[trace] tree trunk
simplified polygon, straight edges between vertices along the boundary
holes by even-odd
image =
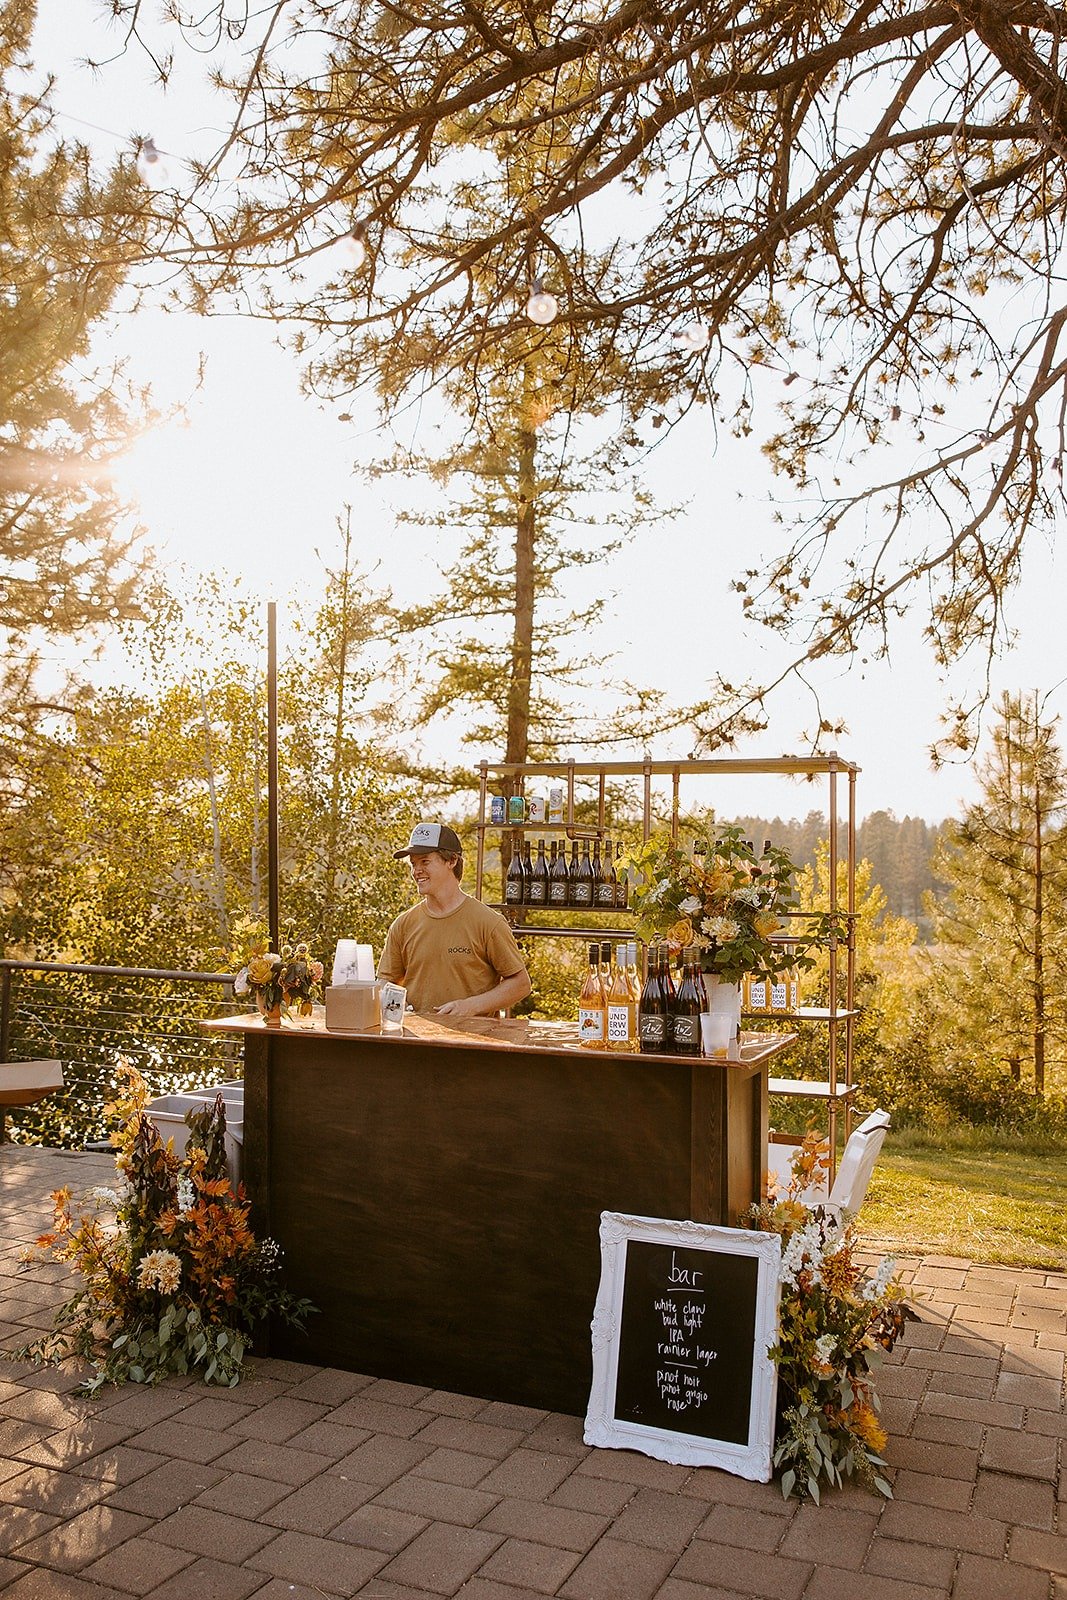
[[[520,430],[518,441],[518,495],[515,544],[515,595],[505,760],[509,762],[525,762],[528,758],[534,605],[534,557],[536,509],[536,432],[524,424]]]
[[[344,728],[345,686],[350,625],[349,606],[351,539],[351,512],[347,513],[344,537],[344,561],[341,580],[340,631],[337,643],[338,652],[331,778],[331,791],[324,890],[325,907],[328,914],[333,902],[337,870],[338,841],[340,832],[340,796],[342,773],[342,740]]]
[[[1034,1078],[1036,1094],[1044,1096],[1045,1088],[1046,1000],[1043,966],[1044,956],[1044,894],[1042,848],[1043,813],[1040,763],[1042,754],[1039,741],[1034,786],[1035,878],[1034,901],[1033,977],[1034,1033]],[[1040,742],[1040,729],[1038,723],[1038,702],[1035,694],[1035,732]]]

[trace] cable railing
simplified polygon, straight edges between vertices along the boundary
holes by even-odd
[[[27,1107],[7,1107],[7,1136],[18,1142],[77,1148],[105,1139],[108,1129],[105,1107],[118,1086],[116,1067],[122,1058],[142,1072],[153,1095],[171,1094],[238,1076],[241,1069],[239,1040],[201,1031],[200,1022],[233,1010],[232,975],[165,969],[3,959],[0,963],[0,1063],[58,1058],[64,1070],[65,1089]]]

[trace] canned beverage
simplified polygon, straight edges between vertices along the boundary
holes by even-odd
[[[548,822],[562,823],[564,819],[564,791],[562,787],[553,787],[549,789],[548,804]]]
[[[495,824],[505,823],[507,816],[507,799],[503,796],[493,795],[491,799],[491,821]]]
[[[508,802],[508,821],[514,824],[520,824],[525,821],[526,813],[526,805],[524,795],[513,795]]]
[[[528,819],[531,823],[544,822],[545,818],[545,802],[543,798],[535,797],[531,797],[528,802]]]

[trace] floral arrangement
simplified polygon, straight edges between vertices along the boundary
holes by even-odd
[[[696,945],[703,969],[726,982],[736,982],[749,971],[771,974],[795,965],[810,967],[813,961],[803,951],[817,936],[799,934],[788,946],[771,938],[782,926],[778,913],[792,904],[791,884],[796,870],[785,852],[771,847],[759,858],[738,827],[730,827],[715,836],[697,834],[691,856],[671,837],[658,833],[626,857],[631,873],[630,902],[644,940],[665,940],[677,950]]]
[[[310,1015],[315,1001],[320,997],[324,969],[322,963],[311,958],[308,944],[303,942],[282,944],[280,952],[271,952],[269,938],[261,924],[244,919],[235,926],[237,941],[230,958],[237,969],[233,982],[235,996],[242,999],[252,994],[261,1012],[296,1010],[299,1015]]]
[[[828,1144],[810,1133],[796,1158],[793,1177],[785,1195],[753,1208],[749,1218],[752,1227],[781,1235],[783,1247],[778,1339],[770,1354],[778,1369],[778,1410],[774,1464],[779,1471],[783,1496],[809,1496],[818,1504],[820,1483],[839,1486],[852,1475],[867,1488],[891,1498],[891,1488],[883,1475],[886,1434],[878,1418],[879,1405],[871,1372],[900,1337],[907,1320],[917,1320],[895,1278],[893,1257],[887,1257],[870,1278],[854,1259],[858,1237],[851,1219],[840,1222],[824,1208],[805,1206],[799,1195],[828,1168]]]
[[[14,1354],[54,1365],[72,1354],[90,1362],[95,1372],[82,1387],[89,1394],[106,1382],[156,1383],[169,1373],[197,1372],[206,1384],[236,1385],[241,1377],[246,1349],[255,1326],[271,1314],[301,1329],[312,1306],[285,1291],[280,1282],[281,1249],[273,1239],[257,1242],[248,1225],[248,1206],[241,1186],[235,1194],[225,1170],[225,1112],[223,1099],[187,1116],[191,1136],[183,1159],[163,1143],[146,1113],[148,1087],[135,1068],[119,1062],[124,1091],[107,1112],[121,1115],[122,1127],[111,1139],[117,1146],[115,1188],[96,1188],[76,1210],[69,1187],[53,1193],[55,1226],[22,1255],[25,1260],[47,1257],[72,1264],[85,1284],[57,1313],[52,1332]]]

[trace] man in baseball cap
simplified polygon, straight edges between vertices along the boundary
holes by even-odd
[[[461,890],[463,866],[462,844],[455,830],[440,822],[419,822],[413,830],[407,846],[394,852],[394,859],[407,858],[421,902],[396,918],[390,927],[378,970],[378,978],[404,985],[414,1010],[461,1017],[490,1014],[514,1005],[527,996],[533,986],[507,920]]]

